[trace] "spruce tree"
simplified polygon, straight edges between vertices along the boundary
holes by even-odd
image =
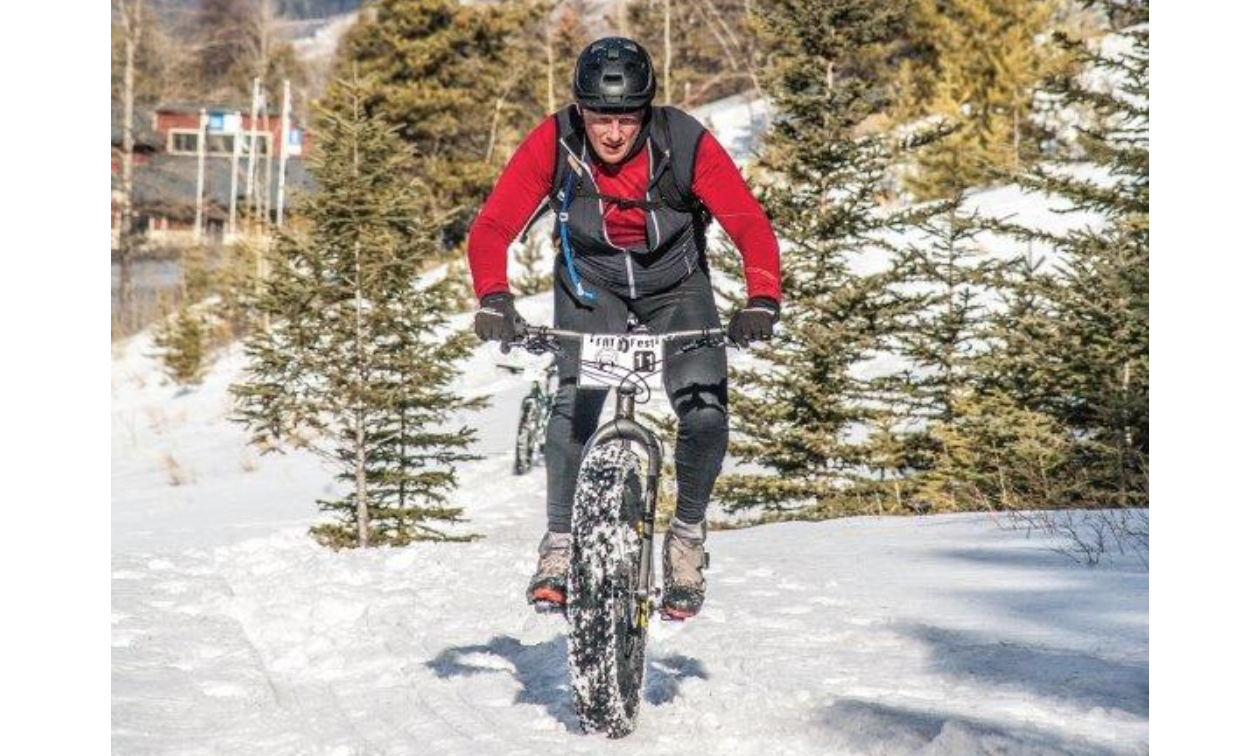
[[[1056,391],[1056,381],[1045,359],[1046,344],[1056,343],[1059,331],[1047,292],[1054,284],[1044,257],[1036,254],[1033,242],[1027,239],[1027,252],[1001,270],[998,285],[999,304],[990,315],[985,330],[985,337],[991,348],[977,360],[979,388],[987,395],[1007,395],[1023,407],[1042,409],[1049,407]],[[1001,231],[1010,229],[999,223],[996,228]]]
[[[666,61],[665,18],[668,4],[663,0],[628,0],[628,35],[650,48],[657,71],[658,101],[686,108],[760,87],[757,75],[757,44],[752,29],[753,15],[746,0],[673,0],[669,4],[670,26],[669,86],[666,90],[665,69]]]
[[[180,297],[177,309],[154,328],[154,355],[162,364],[168,376],[179,385],[188,386],[199,384],[206,375],[213,351],[231,338],[228,329],[221,316],[214,275],[205,262],[206,250],[200,246],[187,249],[182,256]]]
[[[916,227],[924,235],[902,247],[899,257],[901,275],[897,284],[905,290],[909,304],[898,325],[897,350],[912,366],[908,376],[908,418],[929,422],[951,422],[955,399],[975,382],[974,361],[982,349],[981,340],[986,307],[990,302],[1001,262],[985,253],[975,241],[984,228],[976,215],[962,211],[963,195],[957,195],[946,202],[929,206],[931,217]]]
[[[513,256],[520,270],[512,279],[512,287],[519,295],[524,296],[550,291],[553,286],[552,260],[554,255],[553,244],[549,235],[532,234],[521,243],[516,245]]]
[[[898,287],[907,299],[899,320],[894,350],[907,367],[899,382],[895,423],[890,424],[891,437],[885,444],[900,438],[905,474],[910,477],[945,476],[944,486],[930,486],[919,491],[915,481],[906,481],[915,498],[912,510],[955,510],[963,506],[952,491],[951,467],[942,466],[940,439],[958,424],[958,403],[972,394],[979,380],[979,362],[987,351],[986,333],[989,314],[997,299],[997,288],[1007,264],[983,250],[976,240],[986,227],[976,213],[963,211],[964,195],[960,194],[945,201],[924,205],[916,210],[925,216],[898,255]]]
[[[1048,413],[1074,434],[1076,475],[1090,484],[1078,504],[1122,506],[1146,504],[1148,488],[1149,442],[1149,32],[1142,24],[1120,32],[1114,40],[1127,49],[1108,54],[1077,45],[1071,48],[1093,73],[1088,79],[1062,79],[1054,89],[1065,107],[1076,108],[1086,120],[1075,141],[1077,155],[1065,149],[1062,157],[1020,177],[1024,187],[1066,199],[1074,208],[1095,213],[1099,222],[1061,234],[1032,229],[1017,230],[1022,238],[1050,245],[1054,253],[1048,273],[1023,283],[1022,299],[1039,307],[1041,316],[1025,318],[1011,333],[999,357],[1023,369],[997,368],[995,380],[1029,403],[1029,408]]]
[[[198,384],[203,380],[209,364],[210,338],[210,325],[205,314],[192,304],[184,303],[177,311],[155,329],[154,342],[156,353],[169,377],[183,387]]]
[[[253,330],[258,313],[251,311],[251,303],[258,291],[265,274],[265,250],[269,243],[268,237],[249,235],[223,247],[220,262],[214,273],[213,283],[218,299],[216,310],[224,325],[229,337],[233,339],[242,339]]]
[[[908,176],[910,188],[920,197],[946,197],[1002,177],[1037,156],[1043,132],[1034,116],[1034,93],[1044,80],[1067,69],[1070,61],[1047,39],[1066,14],[1063,2],[1053,0],[915,0],[909,37],[910,53],[903,59],[899,84],[898,120],[917,120],[927,116],[943,118],[956,128],[951,134],[917,156],[917,170]]]
[[[256,331],[245,343],[249,364],[242,382],[234,387],[240,418],[249,428],[253,441],[267,449],[300,446],[332,462],[347,493],[318,504],[336,519],[311,529],[317,540],[332,547],[406,544],[414,539],[451,539],[439,526],[459,521],[460,511],[445,502],[455,483],[454,462],[474,458],[467,450],[474,431],[452,425],[454,412],[479,404],[459,397],[451,388],[455,361],[470,352],[468,334],[442,335],[444,291],[416,286],[417,272],[439,252],[414,176],[411,151],[381,116],[367,113],[362,83],[335,83],[315,130],[318,149],[308,165],[319,188],[300,203],[297,224],[280,235],[268,255],[269,274],[253,307],[270,326]]]
[[[542,10],[540,5],[522,0],[492,4],[463,3],[458,0],[382,0],[364,13],[342,42],[335,70],[340,77],[361,76],[365,82],[367,112],[383,116],[416,151],[415,174],[422,178],[427,203],[451,215],[442,225],[441,235],[448,248],[458,244],[514,145],[542,116],[542,107],[533,99],[534,85],[546,77],[543,52],[529,33]]]
[[[892,264],[871,264],[876,257],[891,258],[888,232],[903,227],[907,217],[883,207],[894,153],[886,137],[859,134],[856,127],[884,106],[888,98],[878,74],[904,24],[904,5],[876,0],[793,0],[759,7],[758,23],[774,63],[765,77],[779,115],[767,137],[766,167],[771,178],[763,199],[782,244],[783,314],[773,347],[760,354],[765,364],[753,370],[732,370],[732,454],[740,460],[766,469],[766,473],[725,476],[719,483],[718,495],[729,508],[760,507],[774,512],[810,506],[815,514],[880,511],[896,505],[889,481],[871,472],[874,462],[895,456],[869,442],[870,429],[887,413],[888,378],[862,369],[888,346],[902,301],[891,286],[896,274]]]

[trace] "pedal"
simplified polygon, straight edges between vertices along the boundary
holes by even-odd
[[[693,614],[674,614],[668,609],[662,608],[659,613],[662,620],[671,623],[680,623],[693,618],[697,615]]]
[[[663,591],[659,585],[652,588],[648,597],[648,609],[650,615],[661,610]]]

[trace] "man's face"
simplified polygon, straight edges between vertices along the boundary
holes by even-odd
[[[587,138],[599,158],[607,164],[616,164],[626,158],[634,144],[643,124],[643,110],[630,113],[601,113],[583,109],[581,113]]]

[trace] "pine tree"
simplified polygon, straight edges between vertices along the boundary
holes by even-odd
[[[907,298],[895,340],[895,350],[908,367],[898,383],[899,392],[893,437],[900,439],[907,478],[925,474],[946,475],[945,497],[937,496],[941,486],[931,486],[915,495],[914,509],[958,510],[960,503],[950,490],[949,468],[942,466],[940,439],[959,423],[957,403],[973,392],[979,381],[979,363],[987,349],[986,333],[990,311],[998,297],[996,288],[1008,264],[987,254],[976,241],[986,227],[977,214],[963,212],[964,195],[959,194],[945,201],[924,205],[917,211],[926,215],[898,256],[898,286]]]
[[[228,340],[223,321],[219,316],[213,274],[206,263],[206,249],[194,246],[183,254],[181,269],[182,278],[178,308],[154,329],[154,355],[162,364],[168,376],[179,385],[188,386],[199,384],[207,373],[214,350]]]
[[[156,354],[161,361],[168,376],[180,386],[198,385],[203,379],[208,368],[210,329],[206,316],[193,305],[186,303],[155,330],[154,339]]]
[[[1069,429],[1075,439],[1075,474],[1089,483],[1078,505],[1145,505],[1148,493],[1149,439],[1149,32],[1139,25],[1117,35],[1129,48],[1114,55],[1091,51],[1079,44],[1069,48],[1105,83],[1102,87],[1076,77],[1062,79],[1055,88],[1064,107],[1076,108],[1088,121],[1076,138],[1077,156],[1065,150],[1064,157],[1020,177],[1024,187],[1066,199],[1074,208],[1094,212],[1102,221],[1062,234],[1026,229],[1017,232],[1025,239],[1050,245],[1056,254],[1048,274],[1029,278],[1019,293],[1025,303],[1038,307],[1020,322],[1010,324],[1001,358],[1017,367],[996,370],[996,380],[1031,408],[1048,414]],[[1093,170],[1082,171],[1081,157]]]
[[[896,349],[914,366],[907,380],[910,388],[908,417],[918,420],[948,422],[954,417],[954,399],[975,383],[974,361],[980,350],[986,303],[990,297],[1002,263],[986,254],[976,243],[976,237],[985,229],[976,215],[962,212],[963,195],[959,195],[930,207],[931,218],[917,226],[925,235],[924,239],[904,245],[899,256],[899,286],[908,290],[909,305],[901,320]]]
[[[899,120],[916,120],[928,115],[943,118],[955,126],[955,132],[918,155],[916,171],[908,177],[911,189],[920,197],[944,197],[1000,178],[1038,154],[1041,130],[1033,115],[1034,94],[1039,85],[1053,74],[1064,72],[1067,61],[1047,39],[1066,13],[1061,0],[916,0],[909,43],[915,52],[904,59],[900,73]]]
[[[413,169],[422,180],[426,201],[433,207],[452,214],[441,230],[445,245],[453,248],[465,236],[467,227],[510,152],[525,131],[541,118],[541,106],[533,100],[534,83],[545,79],[544,57],[536,41],[527,37],[541,11],[540,5],[522,0],[493,4],[473,4],[450,0],[382,0],[364,14],[342,42],[335,71],[342,79],[360,75],[367,84],[366,110],[399,127],[402,138],[414,147],[419,158]]]
[[[514,291],[523,296],[550,291],[553,286],[552,259],[554,255],[553,245],[549,236],[542,234],[532,234],[522,243],[515,245],[514,258],[520,272],[511,280]]]
[[[628,0],[629,35],[647,46],[652,53],[658,79],[658,99],[662,102],[686,108],[759,87],[756,37],[751,29],[753,16],[746,0],[697,0],[693,2],[657,0]],[[665,86],[666,45],[665,34],[665,17],[667,10],[670,16],[669,88]]]
[[[234,388],[240,419],[248,426],[254,442],[264,447],[301,446],[332,462],[348,493],[319,503],[335,520],[312,528],[314,537],[331,547],[404,544],[415,539],[452,539],[435,525],[460,521],[460,510],[445,503],[455,483],[453,463],[474,457],[466,451],[475,434],[467,427],[450,427],[454,412],[479,405],[453,393],[454,362],[471,350],[468,334],[440,335],[446,292],[416,286],[417,272],[438,253],[413,175],[411,151],[379,115],[367,114],[363,84],[338,82],[329,93],[333,106],[323,110],[316,129],[317,149],[309,165],[319,189],[304,199],[296,226],[280,235],[269,255],[269,275],[254,306],[271,327],[258,330],[245,342],[249,365],[244,380]]]
[[[904,24],[904,6],[873,0],[794,0],[760,7],[758,21],[774,63],[766,78],[779,115],[767,138],[766,167],[773,179],[763,199],[782,244],[784,307],[774,346],[762,354],[765,365],[755,370],[732,370],[733,455],[768,470],[767,474],[731,475],[720,480],[718,495],[730,509],[755,506],[776,512],[811,504],[817,514],[892,509],[896,496],[888,490],[891,482],[871,473],[873,464],[891,455],[869,443],[870,428],[887,413],[885,376],[871,376],[859,368],[888,347],[901,300],[891,287],[896,275],[891,265],[871,265],[871,257],[889,258],[888,231],[902,227],[908,217],[883,207],[893,153],[886,137],[858,134],[856,129],[888,99],[876,74]]]

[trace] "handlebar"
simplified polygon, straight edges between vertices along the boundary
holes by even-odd
[[[631,336],[644,335],[671,341],[691,339],[677,351],[681,354],[704,348],[724,348],[738,345],[720,328],[708,328],[661,334],[630,332],[623,334],[590,334],[538,326],[524,325],[516,340],[501,342],[501,349],[505,353],[517,346],[532,354],[539,355],[547,353],[560,355],[563,351],[560,341],[579,341],[586,336]],[[651,389],[645,381],[645,375],[658,372],[664,366],[656,366],[646,372],[639,369],[619,368],[610,374],[609,367],[600,362],[579,360],[581,371],[597,370],[603,379],[613,378],[619,380],[618,389],[619,393],[629,385],[637,403],[647,402],[651,395]]]
[[[526,325],[523,330],[525,334],[514,341],[504,344],[508,347],[520,347],[533,354],[556,353],[560,352],[559,339],[579,340],[583,337],[591,334],[545,327]],[[666,340],[676,340],[691,337],[692,342],[683,346],[680,351],[686,353],[703,347],[723,347],[736,346],[721,328],[707,328],[662,334],[643,334],[647,335],[657,335]],[[635,335],[631,333],[615,335]]]

